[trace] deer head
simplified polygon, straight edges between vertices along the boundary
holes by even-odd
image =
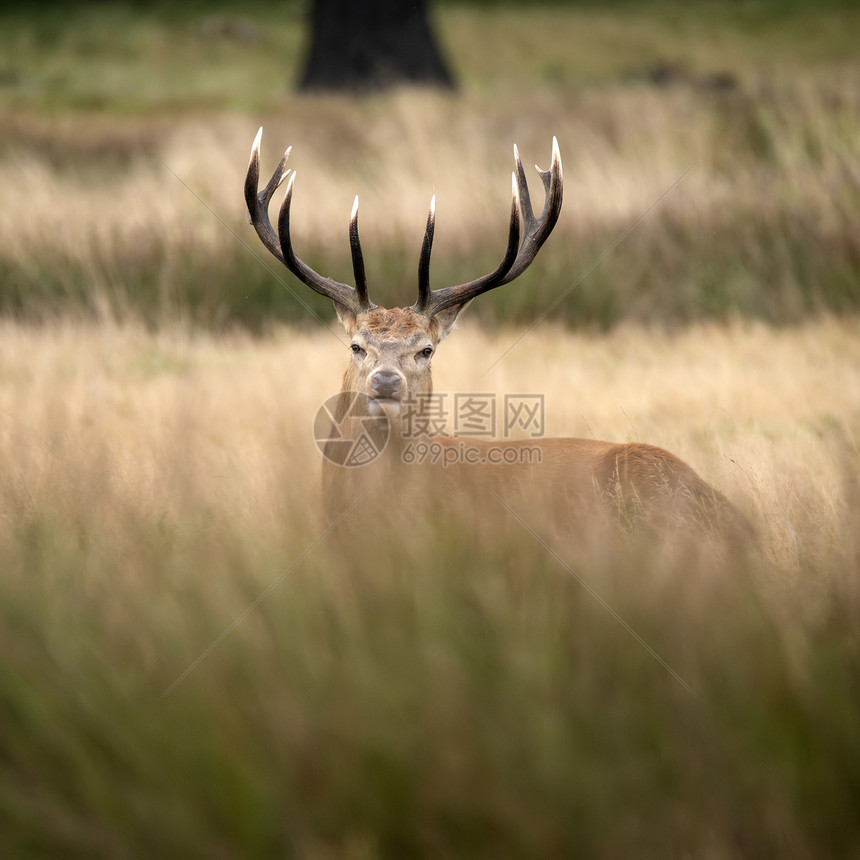
[[[545,201],[540,217],[534,215],[525,174],[515,145],[515,170],[512,175],[512,198],[507,250],[499,266],[491,273],[459,285],[434,290],[430,289],[430,260],[435,224],[435,196],[431,201],[418,267],[418,299],[411,307],[387,309],[373,304],[369,297],[358,229],[358,200],[356,196],[349,224],[349,236],[355,281],[355,288],[316,273],[294,254],[290,236],[290,209],[296,171],[284,169],[292,148],[287,149],[268,184],[259,192],[261,127],[254,141],[244,188],[249,218],[265,247],[308,287],[333,300],[338,317],[350,338],[350,362],[343,381],[343,391],[359,391],[369,396],[369,409],[385,412],[390,419],[397,419],[402,401],[432,392],[431,359],[439,343],[448,335],[460,313],[476,296],[514,280],[530,265],[558,220],[562,202],[562,168],[557,142],[553,137],[551,166],[548,171],[538,170],[544,185]],[[275,232],[269,219],[268,208],[275,190],[287,179],[287,184]]]

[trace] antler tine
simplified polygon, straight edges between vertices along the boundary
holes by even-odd
[[[368,294],[365,269],[358,228],[358,211],[359,199],[356,195],[350,220],[349,230],[350,244],[357,295],[360,305],[365,308],[371,307]]]
[[[426,306],[431,294],[429,283],[429,276],[430,260],[435,229],[435,208],[436,198],[432,196],[419,261],[419,274],[418,283],[419,297],[417,305],[421,307]]]
[[[561,160],[557,139],[554,135],[552,143],[551,167],[545,172],[535,165],[543,183],[545,195],[544,206],[540,217],[535,217],[532,207],[526,178],[516,145],[514,147],[514,154],[516,165],[516,173],[520,194],[520,198],[525,226],[523,240],[516,260],[501,283],[509,283],[525,271],[535,258],[540,248],[546,240],[557,222],[560,214],[563,196],[563,180]]]
[[[435,223],[435,207],[431,212],[431,216],[428,220],[429,241],[425,233],[425,245],[422,250],[420,279],[425,279],[424,290],[419,289],[419,300],[414,307],[418,311],[428,316],[432,316],[452,306],[464,304],[482,293],[500,285],[516,259],[520,242],[520,220],[518,200],[518,186],[515,178],[512,174],[512,197],[508,244],[505,256],[496,270],[489,274],[464,284],[432,291],[429,288],[429,260],[432,237],[431,220]]]
[[[545,199],[541,215],[536,217],[532,207],[528,185],[517,147],[514,146],[515,171],[513,177],[512,209],[508,248],[504,260],[495,272],[463,285],[433,291],[429,290],[429,261],[433,232],[434,210],[431,210],[419,265],[419,297],[415,309],[430,316],[452,306],[462,304],[482,293],[512,281],[528,268],[557,222],[562,205],[563,191],[562,165],[557,140],[553,136],[551,166],[546,172],[536,166],[544,187]],[[525,223],[522,239],[520,243],[520,212]]]
[[[260,169],[260,147],[263,128],[261,126],[254,140],[252,146],[249,164],[244,186],[244,192],[249,222],[253,225],[259,237],[267,249],[282,262],[284,261],[278,238],[270,223],[268,215],[268,207],[274,193],[291,171],[284,169],[292,148],[288,147],[269,181],[264,189],[258,193]]]
[[[305,284],[318,293],[331,299],[351,312],[356,314],[374,307],[369,300],[363,274],[363,262],[360,269],[362,275],[358,289],[318,274],[297,257],[292,247],[290,236],[290,207],[295,174],[295,170],[283,170],[292,148],[287,149],[272,177],[264,189],[258,193],[262,126],[254,139],[244,190],[249,218],[265,247]],[[268,213],[269,204],[274,193],[287,177],[289,177],[285,194],[279,213],[277,235],[272,227]],[[361,261],[361,251],[358,242],[356,222],[353,249],[354,267],[356,260],[356,245],[359,263]]]
[[[296,172],[293,170],[288,180],[284,198],[280,210],[278,220],[278,235],[285,264],[293,274],[313,290],[331,299],[355,314],[371,309],[372,305],[367,300],[366,284],[361,292],[348,285],[320,275],[304,263],[295,253],[292,246],[290,234],[290,218],[291,202]]]

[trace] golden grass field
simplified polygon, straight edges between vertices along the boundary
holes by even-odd
[[[438,29],[463,78],[456,97],[408,90],[364,98],[300,96],[285,89],[297,66],[302,23],[294,3],[201,10],[123,3],[2,12],[0,83],[0,856],[282,856],[302,858],[447,857],[859,857],[860,755],[860,531],[860,135],[855,8],[670,2],[594,7],[438,6]],[[678,454],[749,516],[759,536],[755,547],[655,541],[633,528],[606,533],[546,531],[541,508],[462,519],[454,507],[405,506],[371,528],[358,512],[330,532],[320,509],[320,457],[311,434],[317,407],[338,389],[348,352],[330,305],[277,267],[246,222],[242,188],[251,142],[262,123],[265,178],[288,144],[296,172],[293,236],[298,253],[321,272],[349,281],[347,219],[356,192],[372,299],[393,306],[414,302],[418,250],[431,194],[438,196],[433,286],[465,281],[495,267],[504,245],[514,141],[540,198],[534,162],[546,167],[554,134],[564,162],[565,202],[558,228],[522,279],[477,300],[434,360],[435,391],[545,394],[548,435],[651,442]],[[258,27],[249,42],[230,37],[233,19]],[[665,63],[677,71],[666,86],[647,76]],[[722,71],[733,81],[722,90],[707,81]]]
[[[194,505],[277,536],[296,497],[315,505],[320,459],[312,438],[312,419],[323,400],[337,391],[346,351],[334,335],[281,329],[263,340],[169,330],[151,334],[135,325],[61,323],[50,328],[5,323],[2,334],[3,487],[6,511],[27,512],[35,502],[79,506],[81,491],[94,503],[93,524],[131,506],[161,517],[192,492]],[[769,554],[789,564],[796,552],[826,555],[848,510],[860,418],[860,342],[855,321],[824,320],[780,331],[753,324],[699,325],[673,335],[625,327],[602,337],[572,334],[547,324],[530,331],[488,376],[483,372],[522,332],[506,329],[491,335],[468,325],[443,346],[435,374],[437,391],[540,392],[547,397],[548,435],[652,442],[680,454],[766,528]]]
[[[347,350],[333,334],[280,328],[265,338],[192,333],[180,326],[152,333],[135,324],[60,323],[47,327],[6,322],[0,339],[3,493],[8,528],[44,506],[79,520],[93,535],[125,511],[147,519],[205,514],[235,528],[241,525],[266,544],[289,530],[295,504],[311,512],[318,506],[320,457],[312,437],[312,421],[321,403],[338,390]],[[547,435],[651,442],[679,454],[744,509],[761,529],[767,557],[790,571],[803,559],[822,560],[838,550],[837,536],[850,520],[860,432],[860,342],[856,320],[825,319],[781,331],[739,321],[727,326],[700,324],[672,334],[630,327],[600,336],[571,333],[547,323],[534,328],[487,374],[487,369],[523,332],[512,328],[489,333],[466,323],[442,347],[433,373],[437,391],[539,392],[547,398]],[[122,523],[108,530],[114,540]]]
[[[363,534],[325,531],[318,490],[320,458],[311,439],[311,416],[336,385],[347,350],[328,332],[278,328],[265,338],[192,332],[180,325],[151,332],[135,324],[60,322],[50,326],[5,322],[0,329],[0,475],[4,726],[16,743],[4,748],[4,846],[21,854],[55,847],[114,856],[203,844],[206,853],[287,850],[309,857],[458,852],[465,842],[487,857],[514,840],[516,854],[586,849],[605,857],[647,842],[646,856],[686,847],[726,856],[778,846],[794,857],[852,845],[853,675],[855,668],[860,340],[854,320],[823,319],[780,331],[753,323],[698,324],[671,334],[625,326],[603,336],[576,334],[547,323],[529,333],[487,377],[479,374],[523,331],[462,326],[442,347],[435,367],[438,390],[544,391],[550,433],[660,443],[686,459],[749,514],[760,533],[761,557],[665,555],[645,542],[542,543],[510,516],[502,533],[474,534],[444,517],[395,534],[384,524]],[[654,659],[604,607],[602,600],[660,656]],[[514,512],[541,536],[540,510]]]

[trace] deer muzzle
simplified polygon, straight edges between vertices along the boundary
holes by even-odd
[[[394,421],[399,418],[401,407],[401,399],[405,394],[405,381],[400,373],[384,370],[380,370],[373,373],[369,379],[370,399],[368,405],[371,415],[378,415],[385,414],[390,421]]]
[[[373,397],[380,399],[400,399],[402,395],[403,385],[403,379],[401,375],[395,372],[385,371],[377,371],[370,377],[370,387]]]

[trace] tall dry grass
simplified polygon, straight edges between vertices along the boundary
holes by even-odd
[[[797,328],[698,325],[672,336],[625,327],[606,337],[573,335],[551,325],[530,333],[488,376],[479,376],[520,332],[463,328],[441,347],[436,371],[439,390],[539,390],[546,393],[549,433],[657,442],[684,457],[747,512],[761,531],[761,556],[669,554],[642,538],[580,544],[544,534],[536,508],[505,516],[501,532],[469,531],[442,513],[403,533],[386,526],[327,533],[318,511],[319,457],[311,437],[312,413],[337,384],[346,349],[328,333],[280,329],[262,340],[169,328],[63,323],[50,327],[4,323],[0,332],[0,653],[0,769],[0,847],[16,856],[43,853],[132,856],[162,852],[374,856],[566,853],[663,855],[682,851],[807,857],[855,850],[857,559],[856,519],[860,393],[857,323],[826,319]]]
[[[210,327],[234,320],[258,328],[275,319],[307,319],[307,311],[281,282],[245,220],[241,189],[251,140],[262,121],[264,170],[272,169],[284,147],[293,145],[291,164],[297,171],[294,225],[296,246],[313,265],[345,281],[351,277],[345,226],[354,194],[361,198],[361,221],[371,287],[381,303],[412,303],[417,255],[430,195],[439,201],[434,283],[457,283],[495,265],[504,243],[512,143],[517,141],[526,163],[548,164],[552,134],[560,139],[567,195],[561,220],[547,249],[520,284],[494,295],[477,309],[482,318],[528,322],[577,283],[554,312],[554,318],[573,324],[605,327],[624,321],[672,322],[742,313],[777,322],[797,322],[810,312],[857,310],[857,192],[858,92],[853,74],[801,75],[775,85],[762,80],[722,93],[682,84],[668,88],[618,86],[511,97],[502,103],[407,93],[362,101],[291,98],[276,115],[225,116],[141,125],[137,119],[104,124],[70,116],[57,123],[13,115],[11,141],[0,160],[0,300],[7,310],[33,318],[62,309],[122,319],[140,314],[155,321],[183,316]],[[329,310],[318,298],[303,296],[320,314]],[[606,258],[603,253],[635,224]]]
[[[109,521],[115,516],[182,518],[190,503],[243,533],[259,531],[276,541],[297,498],[311,512],[316,506],[319,458],[312,436],[313,417],[324,400],[337,391],[347,351],[328,330],[312,333],[283,329],[262,341],[239,335],[216,337],[176,327],[149,334],[138,326],[61,323],[48,329],[6,322],[0,343],[4,510],[10,524],[44,507],[66,516]],[[832,550],[833,535],[848,512],[851,465],[856,455],[860,393],[857,322],[831,319],[781,331],[739,321],[727,327],[702,324],[672,335],[628,327],[607,336],[573,335],[546,323],[527,333],[508,329],[491,334],[468,324],[443,345],[435,372],[436,391],[533,392],[546,396],[546,435],[649,442],[671,449],[737,501],[765,530],[768,554],[782,565],[797,565],[800,547],[817,560]]]

